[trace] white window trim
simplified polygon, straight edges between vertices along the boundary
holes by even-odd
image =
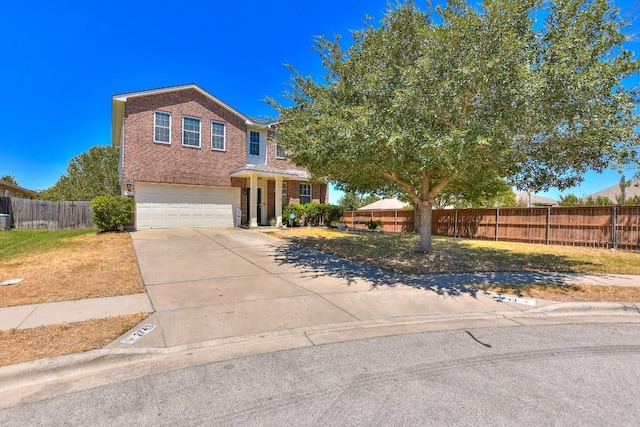
[[[307,185],[309,188],[309,193],[308,198],[309,196],[309,202],[306,203],[311,203],[313,202],[312,191],[312,185],[309,183],[300,183],[299,186],[298,191],[299,189],[299,196],[298,200],[300,204],[303,204],[301,199],[302,195],[301,191],[300,190],[302,185]]]
[[[153,139],[155,143],[157,143],[162,144],[171,145],[171,134],[172,116],[170,112],[163,111],[159,110],[155,110],[157,111],[154,111],[154,120]],[[169,118],[169,140],[168,142],[164,141],[160,141],[156,140],[156,129],[157,125],[156,118],[157,117],[156,113],[168,114]]]
[[[226,123],[221,121],[213,120],[211,122],[211,149],[217,151],[226,151]],[[222,148],[215,147],[213,146],[214,140],[214,131],[213,133],[214,124],[221,124],[223,127],[223,144]]]
[[[248,139],[247,152],[249,156],[258,157],[262,156],[261,155],[262,137],[260,132],[255,130],[249,130],[248,134],[247,135]],[[252,143],[251,138],[251,134],[255,132],[258,136],[258,154],[252,154],[251,151],[251,145]]]
[[[275,157],[277,159],[286,159],[287,157],[287,153],[285,149],[284,151],[284,155],[278,155],[278,145],[276,142],[276,146]]]
[[[201,148],[202,132],[202,120],[198,117],[189,116],[183,115],[182,124],[182,146],[186,147],[195,148]],[[187,144],[186,145],[184,141],[185,139],[184,137],[185,133],[185,118],[197,120],[200,123],[198,135],[198,145],[196,146]],[[193,131],[188,131],[191,132]]]

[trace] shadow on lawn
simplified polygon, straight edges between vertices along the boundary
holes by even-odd
[[[293,242],[286,242],[276,247],[276,261],[282,264],[292,264],[304,268],[306,274],[312,277],[317,277],[325,275],[345,279],[350,285],[359,279],[371,282],[373,287],[406,285],[435,292],[440,295],[455,296],[465,294],[473,296],[477,295],[478,289],[469,288],[464,285],[497,285],[558,284],[563,285],[575,283],[575,274],[564,272],[548,272],[518,271],[459,273],[431,273],[422,275],[397,273],[343,259]]]

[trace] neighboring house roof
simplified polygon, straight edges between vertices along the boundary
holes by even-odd
[[[390,199],[382,199],[368,205],[359,208],[358,210],[401,210],[411,206],[407,203],[403,202],[396,198],[392,198]]]
[[[262,176],[266,175],[286,177],[290,179],[294,179],[307,180],[311,178],[310,173],[304,170],[296,169],[282,169],[267,165],[245,165],[241,167],[231,171],[230,174],[231,177],[248,177],[251,173],[258,172]]]
[[[602,197],[606,197],[614,203],[618,203],[618,199],[621,195],[621,189],[618,183],[612,186],[598,192],[591,194],[590,197],[594,198]],[[640,196],[640,180],[632,182],[625,190],[625,197],[628,199],[632,198],[636,196]]]
[[[270,127],[272,123],[267,121],[250,117],[240,112],[195,84],[186,84],[141,91],[112,95],[112,145],[116,146],[120,145],[122,134],[122,127],[124,119],[124,108],[126,101],[130,98],[148,96],[186,90],[195,90],[240,118],[244,120],[247,125],[259,127]]]
[[[516,202],[527,204],[530,196],[531,206],[558,206],[558,201],[545,197],[533,194],[529,195],[528,193],[524,192],[516,192]]]
[[[11,197],[11,193],[13,193],[15,198],[16,193],[22,195],[17,197],[29,198],[37,196],[38,192],[26,189],[17,185],[12,184],[8,182],[0,180],[0,196],[5,196],[5,189],[9,190],[9,197]]]

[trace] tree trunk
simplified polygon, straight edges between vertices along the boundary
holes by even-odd
[[[432,204],[427,201],[423,201],[418,207],[417,213],[419,217],[420,227],[420,252],[427,253],[431,251],[432,241]]]

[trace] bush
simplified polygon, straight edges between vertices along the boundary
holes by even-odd
[[[291,214],[295,214],[295,218],[293,221],[293,226],[298,226],[310,225],[314,226],[329,225],[335,222],[338,222],[342,216],[343,210],[340,206],[338,206],[327,204],[310,204],[292,204],[288,205],[283,208],[283,223],[289,224]]]
[[[94,198],[91,202],[93,213],[93,219],[97,227],[102,231],[122,231],[125,225],[129,224],[133,221],[134,211],[134,201],[130,198],[119,196],[99,196]]]
[[[378,219],[379,220],[371,220],[366,223],[367,227],[371,230],[375,230],[378,227],[383,225],[382,221]]]

